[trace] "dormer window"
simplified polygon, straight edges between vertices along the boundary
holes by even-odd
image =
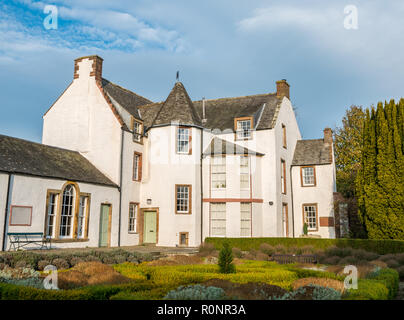
[[[242,118],[235,118],[235,128],[234,128],[236,132],[236,140],[248,140],[252,138],[252,135],[253,121],[252,117],[244,117]]]
[[[133,137],[133,141],[138,143],[142,143],[143,130],[143,126],[142,122],[132,118],[132,123]]]

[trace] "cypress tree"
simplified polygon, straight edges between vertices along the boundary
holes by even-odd
[[[359,208],[359,215],[365,227],[369,238],[376,239],[404,239],[404,166],[403,143],[403,110],[404,102],[402,98],[399,103],[395,104],[394,100],[384,104],[379,103],[376,111],[373,107],[371,111],[367,110],[363,134],[362,157],[362,166],[356,182]]]

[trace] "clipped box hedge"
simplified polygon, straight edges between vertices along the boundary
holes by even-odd
[[[357,239],[329,239],[307,238],[211,238],[213,237],[204,239],[206,243],[210,243],[214,245],[216,249],[220,249],[224,241],[228,241],[231,247],[240,249],[244,251],[247,251],[251,249],[258,249],[263,242],[273,246],[278,245],[282,245],[286,247],[297,246],[295,247],[312,246],[317,249],[326,249],[332,246],[343,247],[350,247],[356,249],[362,249],[380,254],[381,255],[392,253],[404,253],[404,240],[379,240]]]

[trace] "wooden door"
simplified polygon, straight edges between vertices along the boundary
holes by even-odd
[[[110,225],[111,205],[107,204],[101,204],[100,220],[99,235],[99,245],[100,247],[104,247],[109,246],[110,238]]]
[[[156,211],[145,211],[144,214],[144,236],[143,241],[144,243],[155,244],[157,241],[157,216]]]

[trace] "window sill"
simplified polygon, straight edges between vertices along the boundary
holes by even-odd
[[[177,215],[190,215],[193,213],[189,212],[176,212]]]
[[[138,232],[132,231],[128,231],[128,234],[140,234]]]
[[[300,187],[316,187],[315,183],[314,185],[303,185]]]

